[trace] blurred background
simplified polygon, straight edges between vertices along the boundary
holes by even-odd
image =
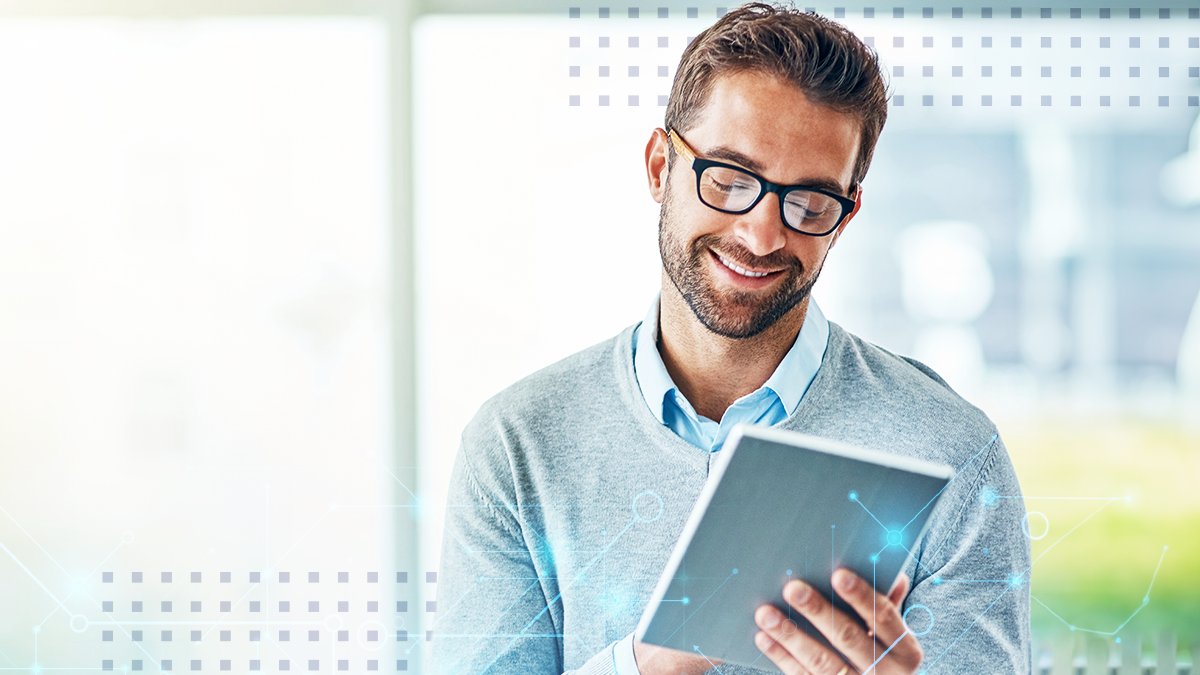
[[[171,670],[324,669],[420,671],[438,618],[437,571],[445,488],[462,428],[482,402],[515,380],[639,321],[658,289],[657,208],[646,190],[642,157],[687,40],[718,18],[724,7],[362,2],[66,2],[0,2],[0,613],[0,669]],[[895,95],[864,191],[864,209],[830,256],[814,295],[830,319],[884,348],[924,360],[998,423],[1023,485],[1035,558],[1032,587],[1038,663],[1064,673],[1101,647],[1113,662],[1148,664],[1166,648],[1186,667],[1200,637],[1200,109],[1200,16],[1194,6],[1166,3],[1131,7],[815,6],[876,46]]]

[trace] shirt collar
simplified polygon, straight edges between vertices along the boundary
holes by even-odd
[[[769,389],[778,396],[789,416],[795,411],[820,367],[828,341],[829,329],[828,322],[814,299],[810,296],[807,313],[799,335],[774,372],[761,389]],[[659,329],[659,309],[660,297],[656,296],[634,337],[634,365],[635,375],[645,402],[660,423],[664,422],[663,402],[665,396],[672,395],[676,387],[668,372],[657,348]]]

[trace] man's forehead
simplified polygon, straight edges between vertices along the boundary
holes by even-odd
[[[861,121],[854,115],[840,112],[812,102],[798,86],[772,75],[744,71],[717,76],[694,126],[686,132],[689,142],[703,156],[739,164],[771,180],[793,184],[810,184],[844,193],[849,189],[861,135]]]

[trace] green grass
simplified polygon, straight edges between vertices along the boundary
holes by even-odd
[[[1114,631],[1139,609],[1154,577],[1148,601],[1122,632],[1151,632],[1167,628],[1177,630],[1184,642],[1200,635],[1200,484],[1200,439],[1169,423],[1123,418],[1119,420],[1049,421],[1000,424],[1026,497],[1122,497],[1093,514],[1105,502],[1026,499],[1026,510],[1044,513],[1050,524],[1048,535],[1033,543],[1032,594],[1063,618],[1062,622],[1036,602],[1032,603],[1035,634],[1067,632],[1067,623],[1093,630]],[[1031,521],[1031,532],[1039,534],[1044,524],[1036,515]]]

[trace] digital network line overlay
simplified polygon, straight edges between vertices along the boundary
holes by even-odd
[[[140,637],[144,627],[173,627],[184,626],[202,628],[202,640],[222,627],[306,627],[333,634],[343,633],[344,619],[337,614],[329,614],[322,619],[289,620],[272,613],[269,590],[264,605],[264,619],[234,620],[229,617],[260,586],[271,588],[264,580],[274,573],[282,576],[281,582],[288,583],[288,573],[279,573],[278,568],[329,515],[341,509],[380,508],[420,508],[419,500],[395,474],[380,462],[381,467],[413,498],[411,504],[331,504],[279,558],[262,570],[250,572],[251,585],[237,600],[222,603],[221,616],[215,620],[118,620],[113,617],[112,602],[102,602],[80,588],[82,579],[91,579],[121,548],[134,542],[133,532],[123,532],[117,546],[83,577],[73,577],[14,516],[0,505],[0,511],[72,584],[72,592],[61,598],[1,540],[0,549],[35,586],[41,589],[54,605],[50,613],[32,627],[34,661],[26,665],[15,663],[4,650],[0,650],[0,672],[25,672],[37,675],[50,671],[130,671],[130,664],[118,665],[110,658],[84,665],[43,663],[39,647],[39,635],[50,620],[60,615],[75,634],[83,634],[96,627],[120,631],[156,671],[201,670],[200,659],[173,665],[172,659],[156,658]],[[302,670],[306,660],[291,657],[285,640],[275,639],[269,630],[260,638],[251,638],[283,655],[279,662],[279,670]],[[390,636],[394,629],[396,642],[410,642],[405,619],[397,613],[390,629],[375,618],[360,622],[359,629],[368,624],[378,624],[378,634]],[[99,611],[106,618],[94,621],[83,611],[74,611],[69,605],[76,594],[82,594],[89,605]],[[349,670],[349,660],[337,656],[338,642],[348,642],[340,636],[329,645],[332,664],[337,670]],[[171,604],[166,600],[181,584],[169,572],[163,572],[162,581],[170,584],[158,598],[159,603]],[[197,580],[200,566],[215,549],[211,549],[190,564],[187,573],[194,584]],[[418,630],[403,654],[408,654],[423,643],[432,640],[432,630],[427,630],[422,641]],[[268,671],[265,658],[250,661],[250,669]],[[269,531],[270,485],[264,485],[267,497],[267,535]],[[378,670],[379,660],[366,660],[366,670]],[[396,572],[397,583],[407,583],[408,572]],[[308,670],[318,670],[319,662],[307,658]],[[396,670],[408,670],[407,660],[396,661]],[[219,660],[221,671],[233,669],[228,660]],[[102,583],[112,583],[114,573],[105,571]],[[368,573],[368,583],[378,583],[378,572]],[[348,573],[339,573],[338,583],[348,583]],[[265,536],[266,556],[270,561],[269,536]],[[140,660],[132,664],[132,670],[144,670]],[[221,573],[221,583],[229,583],[228,573]],[[142,573],[134,573],[135,583],[140,583]],[[310,584],[319,573],[309,573]],[[430,574],[426,581],[431,582],[437,574]],[[354,670],[363,670],[363,664],[358,663]],[[391,637],[384,637],[383,644],[392,641]],[[245,664],[239,664],[237,670],[244,670]],[[111,644],[106,634],[104,643]]]
[[[1130,498],[1025,497],[1018,495],[998,495],[986,484],[979,489],[976,499],[986,507],[994,507],[1001,499],[1101,501],[1101,505],[1038,554],[1025,569],[1014,570],[1005,578],[975,579],[953,579],[938,576],[904,545],[900,535],[970,466],[999,439],[995,435],[964,464],[930,502],[923,507],[899,530],[888,529],[854,491],[848,494],[848,499],[860,505],[884,531],[886,545],[870,559],[874,566],[884,549],[896,545],[914,559],[918,566],[931,576],[933,583],[996,584],[1003,586],[987,605],[955,639],[937,655],[927,654],[919,673],[927,675],[1009,592],[1030,582],[1033,567],[1055,547],[1112,503]],[[530,631],[551,608],[562,600],[564,593],[587,579],[590,570],[602,563],[620,539],[639,523],[654,523],[663,512],[663,499],[654,492],[645,491],[635,496],[631,505],[632,517],[616,535],[610,539],[579,568],[537,614],[515,633],[504,634],[485,632],[468,635],[443,634],[448,638],[509,638],[507,644],[479,671],[465,675],[485,675],[521,638],[579,639],[569,634],[535,634]],[[899,642],[909,635],[919,637],[931,632],[937,620],[933,610],[923,605],[910,605],[903,613],[906,632],[875,655],[875,661],[861,673],[870,673]],[[1039,600],[1035,600],[1071,629],[1109,636],[1117,635],[1149,602],[1152,586],[1169,547],[1165,546],[1140,606],[1113,631],[1104,631],[1082,628],[1070,624]],[[1049,519],[1039,511],[1027,511],[1022,522],[1022,531],[1032,541],[1042,540],[1049,532]],[[521,513],[522,509],[547,507],[539,504],[510,505],[502,495],[494,495],[497,501],[486,506],[504,508],[547,546],[551,545],[546,536],[536,530]],[[662,600],[687,605],[698,603],[684,623],[739,573],[736,568],[703,599],[686,597]],[[498,625],[519,601],[542,584],[542,577],[530,577],[521,595],[496,617],[492,626]],[[927,616],[929,623],[916,630],[908,624],[909,615],[914,609]],[[472,595],[487,578],[479,578],[450,607],[455,607]],[[1031,518],[1041,518],[1041,532],[1031,531]],[[700,645],[694,645],[693,652],[708,659]],[[608,508],[621,508],[614,505],[575,505]],[[836,530],[831,527],[831,555]],[[445,672],[460,672],[461,668],[450,666]],[[597,651],[596,646],[587,645],[590,654]]]

